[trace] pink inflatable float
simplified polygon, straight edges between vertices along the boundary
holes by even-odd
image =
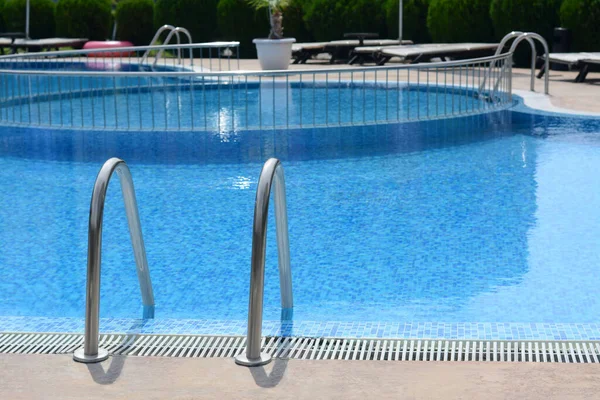
[[[107,49],[127,47],[131,47],[134,45],[130,42],[126,41],[89,41],[84,45],[83,49],[89,50],[96,49]],[[117,51],[111,52],[107,51],[105,52],[97,52],[89,53],[87,57],[127,57],[134,54],[132,51]]]

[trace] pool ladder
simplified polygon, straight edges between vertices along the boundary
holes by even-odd
[[[293,299],[289,244],[284,171],[279,160],[272,158],[265,163],[261,172],[256,195],[253,226],[250,287],[248,319],[247,344],[246,351],[235,357],[235,363],[246,366],[258,366],[270,363],[271,357],[266,353],[261,353],[261,342],[263,313],[264,279],[266,248],[267,226],[270,193],[274,185],[275,214],[281,301],[282,315],[290,316],[293,308]]]
[[[94,363],[108,359],[108,352],[104,349],[98,347],[99,333],[100,289],[103,213],[108,185],[115,170],[119,176],[137,269],[137,273],[144,307],[144,318],[154,318],[154,295],[148,267],[135,193],[131,173],[127,165],[123,160],[116,158],[110,158],[102,167],[95,181],[90,207],[88,234],[88,250],[86,296],[84,347],[75,351],[73,357],[75,361],[86,363]]]
[[[181,46],[181,41],[180,32],[187,36],[190,46],[193,42],[190,32],[186,29],[182,27],[175,27],[171,25],[165,24],[157,30],[149,45],[151,47],[157,45],[159,39],[162,33],[169,30],[169,32],[162,46],[168,46],[172,38],[175,34],[177,40],[177,44]],[[158,61],[164,53],[164,48],[161,48],[156,55],[152,66],[156,66]],[[144,64],[147,60],[152,49],[150,48],[142,55],[141,64]],[[181,65],[182,61],[181,52],[181,48],[177,47],[177,54],[178,64]],[[193,67],[193,50],[190,48],[190,62]]]
[[[282,316],[291,317],[293,306],[293,298],[284,171],[279,159],[271,158],[264,165],[261,172],[256,193],[253,227],[247,341],[246,351],[235,358],[235,363],[246,366],[258,366],[271,362],[271,356],[261,351],[267,227],[270,196],[274,191],[275,215]],[[129,168],[123,160],[111,157],[102,167],[95,181],[90,208],[88,236],[88,254],[86,296],[84,347],[75,351],[73,357],[75,361],[86,363],[96,363],[108,359],[108,352],[98,346],[99,338],[99,315],[102,229],[104,205],[109,181],[115,171],[119,174],[134,253],[144,308],[144,318],[154,318],[154,297],[142,234],[132,177]]]
[[[501,54],[505,46],[510,40],[515,39],[508,52],[513,54],[521,41],[526,40],[530,45],[532,53],[531,60],[531,67],[530,90],[535,92],[535,75],[537,56],[535,44],[536,40],[542,44],[545,52],[545,70],[549,72],[549,49],[546,40],[540,35],[536,33],[530,32],[513,31],[504,36],[497,48],[495,53],[495,57]],[[496,61],[492,61],[488,71],[484,76],[479,88],[479,97],[484,92],[487,79],[492,76],[493,69],[496,65]],[[502,67],[502,71],[494,84],[492,93],[490,97],[497,92],[506,68],[511,68],[506,61]],[[549,74],[546,74],[544,81],[544,94],[549,95]],[[512,93],[512,86],[508,92]]]

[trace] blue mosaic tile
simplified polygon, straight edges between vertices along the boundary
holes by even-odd
[[[286,321],[264,321],[263,326],[263,336],[333,337],[346,338],[381,338],[426,339],[504,340],[600,340],[600,324],[500,323],[387,323]],[[100,322],[101,332],[106,333],[184,334],[226,335],[246,335],[246,321],[185,320],[143,320],[116,318],[103,318]],[[75,318],[12,317],[0,317],[0,332],[55,332],[82,333],[84,328],[84,320]]]

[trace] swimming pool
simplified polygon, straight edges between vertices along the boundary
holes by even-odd
[[[600,119],[537,114],[521,105],[453,118],[327,127],[195,132],[92,130],[0,126],[0,331],[81,331],[83,322],[87,226],[91,188],[101,164],[113,155],[127,160],[133,174],[156,299],[156,319],[143,321],[139,290],[118,183],[112,181],[105,210],[101,310],[103,331],[139,330],[149,332],[225,334],[243,334],[247,316],[252,217],[257,180],[263,161],[277,156],[285,166],[295,307],[292,320],[281,320],[273,225],[269,231],[265,296],[265,334],[361,337],[500,338],[592,339],[600,337],[597,317],[600,306],[594,294],[600,280],[594,270],[599,261],[597,232],[600,198],[593,192],[598,183]]]

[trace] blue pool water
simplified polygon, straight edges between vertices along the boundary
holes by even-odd
[[[600,303],[596,295],[600,279],[597,268],[600,263],[600,197],[596,188],[600,183],[600,120],[537,115],[514,110],[453,119],[373,126],[193,134],[158,132],[131,133],[0,128],[0,317],[83,317],[88,214],[92,184],[103,161],[112,155],[128,160],[134,177],[156,300],[156,320],[238,321],[242,326],[247,314],[252,215],[257,180],[263,161],[272,155],[283,160],[287,183],[291,253],[295,303],[293,323],[365,322],[426,324],[431,323],[533,323],[572,326],[595,324],[600,314]],[[101,313],[106,318],[139,319],[143,312],[119,187],[115,179],[110,186],[105,213]],[[272,222],[267,253],[265,320],[277,321],[280,317],[274,226]]]

